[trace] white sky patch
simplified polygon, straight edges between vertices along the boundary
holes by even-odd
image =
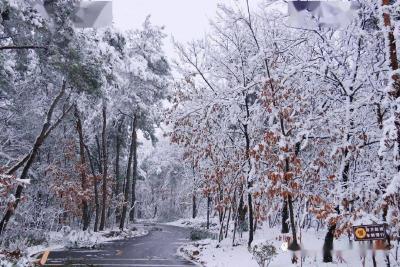
[[[172,55],[174,50],[170,40],[172,35],[178,42],[187,42],[193,39],[200,38],[207,32],[209,19],[215,14],[217,7],[217,1],[213,0],[113,0],[114,18],[115,26],[121,29],[135,29],[139,28],[147,16],[151,14],[151,20],[153,24],[165,26],[165,31],[169,37],[165,44],[165,49],[168,55]]]
[[[165,50],[168,56],[174,56],[174,49],[171,40],[172,35],[176,41],[183,43],[196,39],[202,38],[209,29],[209,20],[214,17],[219,3],[223,3],[229,5],[233,5],[246,2],[243,0],[157,0],[113,0],[114,25],[123,30],[140,28],[146,17],[151,14],[151,20],[153,24],[165,26],[165,31],[169,37],[165,44]],[[249,0],[252,4],[260,0]]]

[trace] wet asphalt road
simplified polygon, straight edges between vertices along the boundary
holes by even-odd
[[[85,249],[76,249],[65,251],[52,251],[45,266],[106,266],[113,267],[121,266],[144,267],[172,267],[195,266],[194,264],[176,255],[178,247],[189,241],[189,232],[187,229],[171,226],[158,225],[154,227],[149,227],[149,234],[145,236],[122,240],[109,242],[104,244],[99,248],[91,250]]]

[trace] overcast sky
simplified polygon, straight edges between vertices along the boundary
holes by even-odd
[[[208,29],[209,19],[213,18],[217,9],[218,3],[224,3],[231,4],[236,0],[113,0],[114,25],[122,29],[136,29],[140,27],[147,15],[151,15],[151,19],[152,23],[165,26],[165,31],[168,35],[165,46],[165,49],[169,56],[172,56],[173,49],[170,43],[172,35],[178,41],[184,43],[193,39],[201,38]],[[258,0],[250,0],[253,2]]]

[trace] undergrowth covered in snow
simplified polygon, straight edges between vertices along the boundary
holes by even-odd
[[[273,267],[302,266],[318,267],[323,266],[355,267],[360,266],[373,266],[372,259],[372,250],[364,250],[363,244],[354,241],[350,242],[348,238],[343,237],[334,241],[334,248],[333,255],[334,259],[332,263],[323,263],[322,254],[322,250],[325,233],[311,228],[300,232],[301,251],[296,252],[295,254],[287,249],[287,241],[288,235],[281,234],[279,228],[275,227],[270,228],[268,225],[262,225],[256,232],[255,240],[254,240],[250,249],[247,245],[247,232],[244,232],[242,236],[237,238],[234,244],[233,244],[230,232],[227,238],[219,242],[217,239],[210,239],[196,240],[179,248],[179,254],[183,254],[188,258],[207,267],[252,267],[263,266]],[[190,227],[201,227],[204,223],[204,218],[196,219],[183,219],[169,224]],[[375,256],[379,267],[384,265],[386,255],[383,251],[377,250]],[[396,244],[388,254],[392,263],[396,265],[396,252],[397,248]],[[293,257],[298,262],[292,263]],[[262,263],[264,258],[264,266]]]
[[[16,266],[20,267],[27,266],[31,266],[36,259],[36,257],[46,250],[59,250],[75,248],[84,248],[93,249],[98,247],[103,243],[110,241],[147,235],[148,231],[141,226],[136,226],[122,231],[118,229],[111,229],[100,232],[93,232],[92,230],[82,231],[74,230],[69,227],[64,227],[58,232],[50,232],[45,235],[42,243],[34,246],[26,246],[26,242],[18,242],[6,251],[0,252],[0,267]]]

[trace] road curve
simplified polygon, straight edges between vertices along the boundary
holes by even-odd
[[[151,230],[148,235],[129,239],[114,241],[103,244],[100,248],[92,250],[84,249],[73,249],[66,251],[55,251],[51,252],[48,260],[44,266],[99,266],[116,267],[121,266],[144,267],[172,267],[195,266],[194,264],[176,255],[176,252],[179,246],[189,241],[189,231],[183,228],[172,226],[158,225]]]

